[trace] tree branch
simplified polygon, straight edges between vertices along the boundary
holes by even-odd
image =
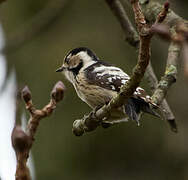
[[[169,9],[170,5],[168,1],[166,2],[165,2],[162,8],[162,10],[160,10],[160,12],[157,16],[155,23],[155,24],[159,24],[163,22],[165,19],[169,11]]]
[[[163,9],[163,5],[162,5],[159,3],[155,1],[151,0],[147,1],[149,0],[140,0],[141,6],[144,14],[146,18],[150,23],[154,23],[156,20],[157,15],[161,12],[161,9]],[[187,22],[187,20],[183,20],[183,18],[179,16],[173,11],[170,9],[169,8],[168,14],[169,15],[165,18],[164,23],[165,24],[169,25],[171,27],[176,25],[178,21],[182,21]]]
[[[23,131],[20,126],[15,126],[12,133],[12,145],[15,151],[17,159],[16,178],[16,180],[31,180],[29,170],[26,164],[29,156],[29,153],[33,144],[35,135],[41,119],[51,115],[55,108],[56,108],[56,104],[63,99],[65,88],[64,84],[60,81],[54,86],[54,87],[51,93],[51,98],[49,103],[41,109],[36,109],[32,102],[31,95],[31,93],[27,86],[22,90],[22,95],[24,102],[25,100],[26,108],[30,114],[30,119],[29,119],[27,127],[26,132]]]
[[[94,130],[100,125],[102,124],[104,118],[110,116],[110,111],[114,108],[121,107],[122,103],[126,103],[127,99],[132,92],[134,85],[130,83],[135,81],[135,85],[141,81],[142,75],[138,77],[134,75],[139,68],[140,60],[144,57],[141,57],[145,55],[144,52],[146,52],[146,57],[151,56],[148,54],[149,50],[149,45],[147,49],[147,45],[153,33],[152,29],[154,26],[150,29],[150,33],[147,32],[149,26],[147,25],[138,3],[136,0],[132,0],[134,15],[135,13],[135,19],[139,33],[140,39],[140,43],[139,56],[138,61],[130,80],[127,85],[123,86],[120,92],[117,97],[111,100],[109,104],[104,106],[95,112],[95,111],[92,112],[87,116],[80,120],[76,120],[73,125],[73,131],[75,135],[81,135],[85,132]],[[162,106],[165,110],[163,114],[168,121],[171,126],[171,128],[175,133],[177,130],[174,116],[165,100],[163,101],[164,98],[168,89],[174,81],[176,77],[177,70],[174,66],[173,62],[177,62],[178,56],[179,58],[180,47],[177,43],[180,38],[174,38],[175,43],[172,42],[169,48],[166,71],[164,76],[157,86],[158,81],[156,77],[150,64],[148,74],[153,76],[148,80],[152,81],[152,87],[157,88],[153,95],[152,99],[154,103],[158,104],[162,104]],[[147,8],[144,10],[148,21],[148,16],[151,16],[150,23],[153,22],[155,26],[164,21],[164,23],[170,25],[173,29],[178,22],[182,20],[185,24],[188,22],[177,15],[172,11],[168,9],[169,7],[169,3],[165,3],[163,7],[158,3],[151,6],[152,7],[148,6],[148,1],[142,0],[142,5],[147,6],[152,13],[148,12]],[[106,0],[112,10],[120,22],[123,28],[123,21],[127,21],[127,16],[119,16],[122,14],[117,12],[121,4],[116,0]],[[129,30],[135,29],[129,21],[125,23],[127,25]],[[128,42],[134,47],[134,42]],[[137,41],[133,36],[132,41]],[[163,91],[160,93],[158,93],[160,88]],[[162,82],[167,84],[166,88],[165,84],[161,84]],[[143,38],[145,43],[147,43],[143,45]],[[133,35],[136,31],[132,32],[132,36]],[[144,38],[150,36],[150,38]],[[167,17],[167,12],[169,13]],[[119,11],[122,12],[122,9]],[[133,78],[137,77],[136,79]]]
[[[166,68],[166,72],[164,76],[161,80],[158,87],[159,87],[154,94],[153,99],[155,103],[156,101],[158,105],[160,102],[161,103],[161,107],[164,108],[164,112],[162,112],[167,118],[167,119],[171,126],[171,129],[176,132],[178,130],[175,127],[174,115],[169,111],[168,110],[168,106],[166,106],[166,104],[165,99],[163,102],[162,100],[166,95],[168,89],[176,79],[177,69],[177,63],[179,56],[181,50],[180,45],[176,44],[177,43],[181,44],[182,40],[182,38],[178,37],[177,39],[170,35],[169,30],[165,27],[160,26],[159,28],[158,26],[159,33],[162,38],[170,41],[177,42],[175,43],[171,43],[169,49],[168,57],[167,61],[168,61]],[[158,2],[142,0],[142,8],[145,15],[147,19],[151,22],[157,21],[156,20],[156,15],[158,14],[162,7]],[[169,25],[167,26],[171,27],[171,32],[175,32],[174,30],[177,24],[180,22],[187,26],[188,26],[188,21],[184,19],[176,14],[171,10],[170,9],[168,15],[165,19],[164,24]],[[162,92],[161,97],[160,96],[160,92]],[[169,78],[170,82],[167,82]],[[157,93],[159,97],[157,99]],[[184,55],[184,59],[186,59]],[[157,102],[159,100],[159,102],[159,103]],[[183,68],[186,69],[188,68]],[[164,93],[163,91],[164,88]]]
[[[120,23],[123,30],[124,31],[125,39],[130,45],[134,47],[138,47],[139,43],[139,37],[137,32],[130,21],[120,1],[118,0],[106,0],[106,2],[112,11],[114,15],[115,15],[117,19]]]
[[[162,114],[165,120],[169,123],[170,127],[173,132],[177,132],[177,126],[175,121],[175,117],[168,104],[165,98],[164,98],[160,105],[161,108],[160,111]],[[154,73],[153,69],[150,63],[147,68],[146,74],[145,74],[151,89],[152,93],[154,93],[155,89],[157,89],[158,84],[158,80],[155,74]]]
[[[136,48],[137,48],[138,42],[138,35],[136,35],[137,33],[129,19],[126,14],[120,1],[116,0],[110,0],[112,1],[106,0],[107,4],[109,5],[112,10],[112,11],[117,18],[117,19],[120,23],[124,31],[125,35],[127,34],[132,35],[132,39],[131,36],[129,39],[132,41],[127,41],[130,45]],[[146,71],[146,79],[148,80],[152,93],[156,89],[158,84],[158,80],[156,76],[152,66],[150,62],[149,64]],[[161,107],[160,112],[161,112],[165,120],[170,121],[170,124],[174,124],[175,122],[175,118],[165,98],[163,102],[162,100]],[[166,16],[169,11],[169,4],[167,3],[166,2],[163,9],[161,5],[162,11],[160,11],[158,17],[155,21],[155,25],[162,22],[166,17]],[[126,24],[128,26],[123,26],[122,24]],[[174,126],[171,126],[171,129],[174,129]],[[119,16],[122,14],[124,14],[124,16]],[[132,31],[131,33],[129,32]]]
[[[188,24],[185,23],[186,21],[180,18],[177,22],[176,27],[172,26],[170,30],[168,26],[160,25],[154,25],[151,29],[152,32],[157,34],[162,38],[171,42],[168,51],[168,55],[166,68],[164,76],[161,79],[152,97],[152,101],[157,104],[163,103],[164,104],[163,100],[166,95],[168,90],[174,82],[176,82],[177,75],[177,71],[179,62],[178,62],[181,49],[181,46],[183,46],[183,53],[184,63],[186,58],[187,59],[186,55],[186,51],[184,51],[184,48],[188,41]],[[172,121],[170,120],[174,118],[169,113],[164,111],[164,112],[169,118],[169,122],[173,131],[177,132],[176,124]],[[188,71],[187,70],[186,64],[184,64],[184,72]],[[172,16],[171,19],[172,21]]]
[[[157,104],[159,105],[162,102],[166,95],[168,90],[173,83],[176,82],[177,72],[177,67],[180,50],[180,46],[179,45],[172,42],[169,47],[168,54],[167,63],[165,73],[164,75],[159,82],[157,87],[152,97],[152,101]]]
[[[81,136],[84,132],[88,132],[94,130],[100,125],[102,124],[103,119],[110,116],[110,111],[115,108],[120,107],[127,102],[128,98],[131,97],[134,92],[139,85],[143,77],[148,64],[149,64],[150,56],[150,40],[152,36],[150,32],[150,29],[147,24],[140,8],[138,0],[134,0],[136,1],[131,1],[131,2],[135,16],[135,22],[136,22],[139,33],[139,37],[140,39],[138,60],[137,64],[134,69],[131,78],[128,80],[127,84],[123,86],[117,96],[110,101],[107,105],[105,105],[101,108],[99,110],[93,111],[82,119],[80,120],[76,120],[73,124],[73,133],[77,136]]]

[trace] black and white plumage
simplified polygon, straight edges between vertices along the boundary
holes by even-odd
[[[92,108],[95,108],[103,105],[109,102],[112,98],[116,96],[120,89],[122,85],[126,84],[130,77],[123,71],[119,68],[111,65],[100,60],[91,50],[87,48],[82,47],[74,49],[68,53],[64,60],[63,65],[56,72],[63,72],[66,77],[73,85],[79,97],[85,102]],[[152,106],[155,106],[155,104],[151,103],[151,98],[146,93],[144,89],[138,87],[131,98],[129,98],[128,103],[122,107],[115,109],[111,113],[111,119],[107,121],[113,120],[118,121],[124,119],[128,116],[129,118],[138,122],[140,117],[140,113],[143,112],[149,113],[153,115],[158,116],[152,109]]]

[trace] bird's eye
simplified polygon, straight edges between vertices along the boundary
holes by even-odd
[[[65,61],[65,63],[69,64],[69,58],[66,58]]]

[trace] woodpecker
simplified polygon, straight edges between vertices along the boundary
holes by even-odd
[[[119,68],[109,64],[99,59],[94,52],[89,49],[85,47],[80,47],[72,50],[66,55],[64,59],[63,64],[56,72],[62,72],[65,76],[72,84],[81,100],[88,104],[92,109],[103,106],[103,105],[108,103],[112,98],[116,96],[122,86],[130,79],[129,75]],[[139,121],[141,113],[144,112],[159,117],[159,116],[153,109],[153,107],[158,107],[153,103],[151,101],[151,97],[147,94],[143,88],[138,87],[134,93],[132,97],[129,98],[127,103],[121,107],[112,110],[110,118],[105,120],[107,123],[122,122],[126,121],[129,119],[136,121],[139,126]]]

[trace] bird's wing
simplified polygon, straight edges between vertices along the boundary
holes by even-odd
[[[114,91],[119,92],[121,87],[131,78],[124,72],[119,68],[112,66],[105,66],[97,64],[94,64],[86,69],[85,72],[86,77],[89,84],[93,84],[101,87],[106,89]],[[151,97],[148,95],[147,94],[143,88],[138,87],[134,93],[133,96],[135,98],[140,98],[144,100],[146,102],[153,105],[153,106],[157,106],[151,102]]]
[[[85,70],[85,74],[88,82],[90,84],[94,84],[103,88],[114,91],[119,92],[122,85],[126,83],[130,77],[119,68],[118,68],[111,66],[105,66],[96,64],[96,65],[91,66]]]

